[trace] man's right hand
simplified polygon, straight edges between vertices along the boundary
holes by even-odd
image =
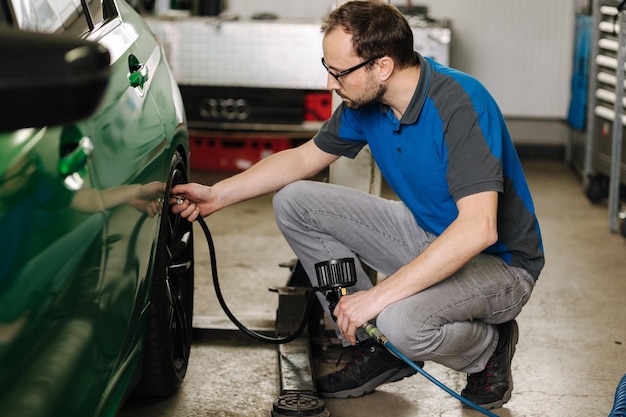
[[[174,214],[177,214],[191,222],[195,221],[200,216],[205,217],[217,210],[216,206],[212,200],[211,187],[196,183],[188,183],[175,185],[171,190],[169,202],[171,210]]]

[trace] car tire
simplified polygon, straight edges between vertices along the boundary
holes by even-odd
[[[168,202],[171,188],[175,185],[188,182],[186,165],[180,154],[176,152],[172,160],[169,179],[162,214],[153,274],[150,314],[144,349],[143,376],[134,393],[145,396],[168,396],[176,392],[186,374],[191,346],[194,284],[194,256],[192,223],[170,212]]]

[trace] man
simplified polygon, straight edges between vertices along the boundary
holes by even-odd
[[[393,344],[414,361],[434,361],[469,375],[463,395],[485,408],[501,407],[510,397],[512,389],[511,363],[519,333],[514,319],[529,298],[544,262],[540,231],[522,168],[498,107],[484,87],[472,77],[439,64],[414,52],[412,32],[404,17],[393,6],[377,1],[350,1],[332,12],[323,23],[323,64],[328,73],[328,84],[344,101],[311,141],[263,160],[250,169],[209,187],[197,184],[177,185],[171,192],[185,196],[185,202],[172,208],[190,221],[246,199],[278,190],[273,200],[278,225],[311,279],[315,279],[314,263],[326,260],[353,257],[388,277],[374,287],[357,261],[358,281],[351,294],[342,297],[334,311],[337,328],[347,344],[357,344],[357,353],[344,369],[317,379],[319,395],[334,398],[358,397],[372,392],[380,383],[394,382],[416,372],[356,329],[372,319]],[[401,201],[391,201],[335,185],[302,180],[312,176],[342,156],[354,157],[367,143],[382,173]]]

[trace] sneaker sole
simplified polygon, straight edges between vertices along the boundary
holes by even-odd
[[[509,386],[508,390],[504,393],[503,398],[497,401],[490,403],[482,404],[478,404],[481,408],[488,410],[497,408],[501,408],[504,404],[510,400],[512,394],[513,388],[513,381],[511,367],[510,365],[507,376],[509,381]],[[513,320],[511,331],[513,335],[513,343],[510,344],[508,354],[512,362],[512,359],[516,350],[516,344],[518,343],[519,335],[519,330],[516,322]],[[474,409],[466,404],[462,403],[463,408]]]
[[[399,381],[418,372],[411,367],[405,367],[398,370],[390,370],[369,381],[365,384],[352,389],[328,393],[318,392],[319,395],[324,398],[334,398],[339,399],[356,398],[371,394],[379,386],[385,383],[389,383]]]

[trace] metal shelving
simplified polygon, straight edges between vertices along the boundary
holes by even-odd
[[[598,202],[608,196],[609,228],[611,232],[617,232],[619,217],[623,218],[623,214],[620,210],[621,203],[620,194],[626,179],[626,169],[624,149],[622,145],[626,118],[623,111],[626,104],[625,92],[626,86],[625,81],[626,13],[618,8],[621,2],[616,0],[597,0],[593,2],[593,18],[591,64],[589,86],[589,103],[587,117],[587,132],[585,166],[585,172],[588,176],[587,197],[593,202]],[[626,237],[626,230],[622,221],[621,231]]]

